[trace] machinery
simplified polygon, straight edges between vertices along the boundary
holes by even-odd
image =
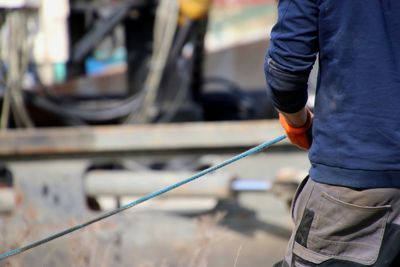
[[[205,0],[92,0],[0,0],[1,17],[0,42],[0,96],[2,100],[0,123],[0,189],[0,229],[3,239],[1,251],[8,250],[118,206],[134,198],[186,177],[249,147],[281,134],[277,121],[261,120],[275,116],[264,94],[247,91],[231,81],[221,77],[206,77],[204,69],[205,54],[204,43],[211,1]],[[169,213],[149,213],[150,208],[112,218],[81,235],[60,240],[8,263],[12,266],[144,266],[135,259],[165,257],[174,266],[195,266],[187,263],[179,264],[175,244],[191,244],[195,235],[194,216],[229,210],[223,226],[250,235],[255,231],[264,231],[281,241],[287,238],[289,231],[280,221],[270,224],[260,220],[250,208],[241,207],[240,200],[251,194],[267,197],[269,209],[275,211],[280,202],[267,195],[275,190],[280,194],[289,186],[292,191],[297,185],[286,177],[298,175],[283,173],[287,187],[276,187],[273,183],[277,173],[290,162],[297,169],[307,169],[306,155],[282,143],[266,155],[261,154],[235,168],[212,175],[209,179],[172,193],[152,207]],[[242,243],[242,237],[234,233],[229,236]],[[283,199],[289,203],[291,199],[284,194]],[[265,264],[264,252],[259,254]],[[233,243],[228,239],[227,248]]]
[[[14,56],[3,54],[1,69],[3,105],[1,128],[57,126],[70,126],[194,121],[258,119],[274,116],[271,112],[264,112],[271,109],[267,102],[260,103],[259,95],[249,94],[233,83],[220,77],[205,78],[203,74],[204,42],[210,5],[210,0],[154,1],[131,0],[125,1],[63,1],[38,0],[25,2],[0,1],[3,17],[2,38],[4,50],[15,51]],[[25,30],[14,34],[15,26]],[[23,59],[23,64],[18,64],[18,58]],[[210,87],[215,90],[204,91]]]

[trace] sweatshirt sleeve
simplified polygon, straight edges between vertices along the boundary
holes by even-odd
[[[264,67],[268,88],[268,93],[275,107],[283,112],[292,113],[297,112],[305,106],[308,97],[307,90],[307,84],[309,75],[316,58],[318,51],[318,26],[319,10],[316,0],[280,0],[278,7],[278,20],[272,30],[270,44]]]

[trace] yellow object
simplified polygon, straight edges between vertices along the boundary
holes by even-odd
[[[194,20],[198,20],[202,18],[207,14],[210,4],[210,0],[179,0],[180,10],[183,16],[189,19]]]

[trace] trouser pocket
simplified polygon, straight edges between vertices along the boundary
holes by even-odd
[[[331,259],[336,259],[350,261],[366,265],[371,265],[375,263],[378,257],[389,213],[391,209],[390,205],[384,206],[360,206],[345,202],[323,192],[318,202],[314,202],[316,207],[307,207],[298,228],[293,249],[293,253],[299,257],[312,263],[318,264]]]

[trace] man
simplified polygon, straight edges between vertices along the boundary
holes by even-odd
[[[292,143],[308,151],[311,164],[310,179],[306,179],[299,188],[294,200],[292,211],[295,226],[284,260],[275,266],[347,266],[351,267],[372,266],[400,266],[400,0],[280,0],[278,20],[272,31],[265,71],[271,99],[280,113],[280,121]],[[319,74],[314,115],[305,106],[307,99],[307,79],[318,53]]]

